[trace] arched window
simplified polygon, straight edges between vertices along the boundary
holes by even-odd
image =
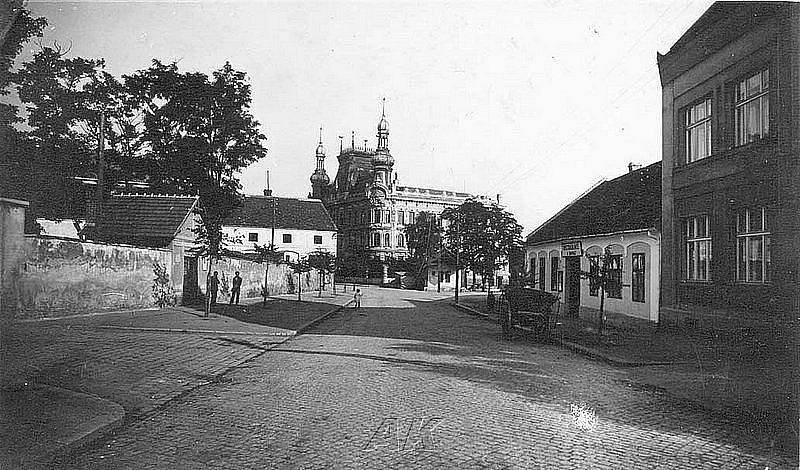
[[[397,246],[400,247],[404,247],[404,238],[403,234],[398,234],[397,237]]]
[[[378,233],[374,233],[373,238],[373,246],[378,247],[382,246],[381,245],[380,243],[381,241],[380,234]]]
[[[387,232],[385,235],[384,233],[384,246],[386,247],[390,247],[390,236]]]

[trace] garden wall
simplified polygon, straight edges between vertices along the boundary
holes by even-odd
[[[16,303],[16,318],[48,317],[108,310],[148,307],[153,307],[152,287],[154,278],[153,263],[169,267],[172,263],[172,251],[36,237],[26,237],[24,258],[17,276],[13,279],[11,300]]]

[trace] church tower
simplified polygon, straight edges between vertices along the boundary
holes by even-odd
[[[388,145],[388,138],[389,134],[388,123],[385,116],[385,97],[383,103],[382,115],[377,128],[378,131],[377,135],[378,141],[375,153],[372,158],[372,163],[374,170],[375,177],[374,184],[377,186],[383,186],[388,189],[390,186],[394,161],[390,153]]]
[[[316,199],[323,199],[325,191],[330,182],[330,178],[328,176],[324,167],[325,153],[322,141],[322,128],[320,128],[320,138],[318,146],[316,150],[316,168],[310,179],[312,186],[312,192],[310,197]]]

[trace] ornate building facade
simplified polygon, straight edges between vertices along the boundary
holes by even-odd
[[[439,214],[449,207],[455,207],[474,196],[468,193],[413,187],[400,185],[394,170],[394,159],[389,150],[389,125],[383,112],[377,128],[377,145],[374,149],[367,146],[356,146],[354,133],[349,149],[340,144],[337,173],[332,181],[326,172],[324,162],[326,156],[321,137],[316,152],[316,168],[311,177],[312,190],[310,197],[322,200],[338,227],[338,254],[346,262],[350,261],[369,270],[370,261],[379,261],[384,267],[394,260],[406,259],[409,255],[404,232],[404,227],[413,223],[420,212]],[[370,277],[377,277],[380,273],[371,272]]]

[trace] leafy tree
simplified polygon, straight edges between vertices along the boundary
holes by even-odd
[[[308,257],[309,266],[313,269],[317,270],[319,277],[319,284],[318,289],[320,298],[324,285],[324,280],[326,275],[335,273],[337,266],[337,261],[336,256],[327,251],[319,250],[309,254]]]
[[[35,18],[31,16],[29,11],[23,8],[16,14],[5,37],[0,38],[0,97],[6,97],[11,93],[10,86],[13,82],[13,75],[11,71],[14,61],[26,43],[33,38],[41,36],[43,30],[47,23],[46,18]],[[0,104],[0,135],[6,138],[17,131],[12,125],[23,121],[18,115],[18,110],[16,106],[5,101]],[[5,143],[1,139],[0,143]]]
[[[307,258],[300,258],[295,262],[289,262],[287,263],[294,273],[296,273],[298,277],[297,292],[297,300],[301,301],[302,286],[302,282],[301,278],[302,274],[309,272],[312,269]]]
[[[620,289],[619,280],[612,273],[612,253],[609,247],[606,247],[601,256],[592,256],[586,255],[590,263],[590,271],[581,271],[581,277],[589,279],[591,289],[599,289],[600,303],[597,325],[597,330],[598,336],[602,335],[605,326],[604,303],[604,299],[607,291],[615,289]]]
[[[271,264],[280,264],[284,262],[283,254],[281,252],[277,251],[274,245],[270,243],[267,245],[261,245],[255,244],[254,247],[256,254],[256,261],[265,264],[265,279],[262,291],[265,307],[269,294],[268,281],[269,269]]]
[[[441,239],[443,233],[441,225],[434,214],[426,212],[420,212],[417,216],[413,224],[407,225],[405,229],[406,242],[410,253],[410,263],[417,278],[424,278],[431,256],[435,255],[438,251]]]
[[[123,78],[131,93],[131,101],[145,107],[143,143],[149,148],[150,160],[148,164],[151,182],[155,189],[200,195],[199,213],[202,222],[197,228],[197,240],[201,247],[198,252],[208,257],[210,274],[212,263],[220,257],[223,239],[221,227],[225,219],[240,203],[238,172],[266,155],[265,137],[259,130],[259,124],[250,112],[251,89],[244,72],[237,71],[227,62],[210,77],[200,72],[180,72],[176,63],[165,64],[154,59],[151,67]]]
[[[473,271],[481,274],[484,281],[492,276],[497,269],[507,262],[514,249],[521,246],[521,239],[522,227],[517,222],[513,215],[495,204],[485,204],[477,200],[472,199],[466,201],[456,208],[449,208],[443,212],[442,218],[449,222],[445,235],[448,247],[452,251],[458,249],[462,264]]]

